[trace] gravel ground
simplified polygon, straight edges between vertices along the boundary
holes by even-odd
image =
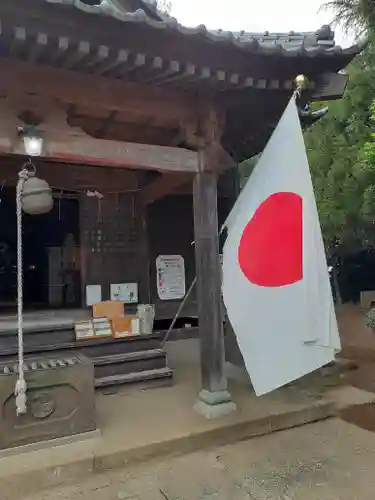
[[[375,460],[375,434],[338,419],[334,419],[261,437],[244,442],[207,451],[160,461],[149,462],[136,467],[109,472],[93,477],[82,484],[72,485],[31,496],[24,500],[302,500],[373,500],[375,488],[375,477],[372,464]]]

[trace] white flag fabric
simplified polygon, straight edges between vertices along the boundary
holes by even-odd
[[[243,189],[225,224],[227,228],[227,237],[223,252],[223,299],[248,372],[257,395],[262,395],[301,377],[334,360],[335,353],[341,348],[323,242],[311,177],[295,99],[293,96],[246,185]]]

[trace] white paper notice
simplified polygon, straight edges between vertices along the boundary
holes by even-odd
[[[185,269],[183,257],[178,255],[161,255],[156,258],[157,282],[158,297],[162,300],[177,300],[182,299],[185,295]]]
[[[101,285],[87,285],[86,288],[86,302],[87,306],[91,306],[96,303],[102,302],[102,298]]]
[[[138,303],[138,283],[123,283],[121,284],[110,284],[110,290],[111,300],[116,300],[121,301],[125,303]]]

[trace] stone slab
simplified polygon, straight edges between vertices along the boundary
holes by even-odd
[[[40,442],[35,443],[31,443],[26,445],[0,450],[0,459],[7,457],[30,453],[33,452],[45,450],[75,443],[81,443],[88,440],[94,439],[98,439],[101,435],[100,429],[95,429],[97,430],[77,434]]]

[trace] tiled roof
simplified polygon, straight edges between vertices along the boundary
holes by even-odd
[[[165,30],[174,30],[182,35],[194,37],[204,37],[207,41],[225,44],[231,44],[239,48],[250,52],[263,53],[267,55],[302,56],[330,56],[334,55],[355,56],[365,47],[367,41],[364,39],[347,48],[342,48],[334,43],[334,34],[329,26],[324,26],[315,32],[299,33],[292,32],[286,33],[268,33],[234,32],[219,30],[209,30],[203,25],[193,28],[183,26],[174,18],[159,11],[155,0],[142,0],[138,3],[144,7],[132,12],[125,12],[121,9],[111,0],[102,0],[100,5],[89,5],[83,0],[46,0],[46,2],[73,6],[89,14],[96,14],[108,16],[123,22],[142,23],[154,28]],[[146,12],[151,9],[155,15],[153,20]]]
[[[171,18],[171,17],[168,13],[161,11],[158,7],[158,5],[157,0],[139,0],[139,2],[142,6],[145,11],[150,10],[153,14],[155,16],[161,21],[165,21]]]

